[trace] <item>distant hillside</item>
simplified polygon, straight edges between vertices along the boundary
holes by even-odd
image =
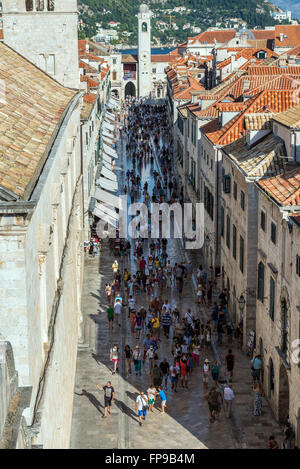
[[[240,0],[153,0],[146,2],[139,0],[79,0],[79,9],[85,26],[81,34],[89,36],[95,35],[97,31],[96,22],[108,30],[110,21],[120,22],[118,29],[122,42],[133,44],[137,42],[137,20],[136,15],[141,3],[148,3],[155,16],[152,20],[153,36],[154,41],[162,43],[181,42],[189,36],[193,36],[199,32],[193,28],[201,28],[201,31],[213,26],[230,27],[246,23],[248,28],[271,26],[274,22],[270,15],[270,4],[262,0],[249,0],[245,2]],[[185,6],[185,12],[174,11],[175,7]],[[125,30],[132,35],[127,35],[122,34]]]

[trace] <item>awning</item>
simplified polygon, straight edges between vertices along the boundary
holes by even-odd
[[[117,182],[113,181],[110,180],[103,177],[100,177],[96,182],[104,189],[113,192],[117,192],[118,188],[118,186]]]
[[[105,161],[111,165],[112,163],[112,158],[106,154],[102,152],[102,157],[104,161]]]
[[[101,173],[101,175],[108,179],[113,181],[117,181],[117,177],[112,171],[108,169],[104,166],[102,166]]]
[[[100,203],[96,203],[94,209],[95,211],[95,209],[100,213],[104,213],[110,217],[116,220],[119,220],[119,214],[116,213],[115,210],[112,209]]]
[[[106,113],[104,117],[104,120],[102,121],[107,122],[111,124],[114,124],[115,122],[115,117],[114,115],[109,113],[109,114]]]
[[[105,213],[97,209],[97,207],[95,207],[93,214],[103,221],[110,224],[112,226],[117,227],[117,221]]]
[[[111,163],[110,163],[105,160],[103,160],[103,164],[108,170],[112,171],[114,169]]]
[[[116,151],[112,148],[104,143],[103,144],[103,151],[108,155],[115,158],[118,158],[118,155]]]
[[[102,140],[104,144],[105,143],[107,145],[114,145],[114,143],[112,139],[111,141],[108,137],[104,136]]]
[[[107,111],[106,111],[104,119],[108,118],[110,120],[114,122],[115,122],[115,116],[114,114]]]
[[[103,129],[107,129],[112,132],[114,132],[115,128],[115,127],[106,121],[104,121],[103,124]]]
[[[110,133],[109,132],[107,129],[104,129],[102,133],[102,137],[106,138],[112,142],[115,140],[115,137]]]
[[[111,97],[108,103],[108,106],[112,108],[119,109],[120,109],[120,103],[119,103],[114,100],[113,101]]]
[[[107,204],[111,206],[119,209],[120,207],[120,201],[119,197],[116,196],[105,191],[98,187],[96,187],[94,196],[95,198],[96,199]]]

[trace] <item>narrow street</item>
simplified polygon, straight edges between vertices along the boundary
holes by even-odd
[[[131,332],[126,306],[123,310],[120,329],[115,327],[113,331],[109,331],[107,322],[105,284],[113,281],[112,266],[114,257],[105,239],[100,255],[93,258],[86,254],[85,263],[83,301],[83,313],[86,323],[86,343],[79,349],[77,361],[77,371],[74,403],[71,448],[94,449],[98,448],[117,449],[132,449],[153,448],[157,449],[254,448],[265,448],[271,432],[280,440],[281,432],[264,400],[263,413],[259,423],[253,415],[253,399],[250,382],[250,369],[248,359],[233,345],[233,352],[236,356],[236,376],[233,381],[233,388],[237,398],[232,419],[227,419],[223,410],[219,421],[210,424],[207,402],[204,398],[201,367],[207,357],[211,362],[217,355],[223,363],[227,350],[226,346],[215,348],[208,354],[201,352],[199,369],[195,367],[189,380],[189,389],[182,389],[179,382],[177,394],[172,391],[169,381],[167,393],[167,413],[162,416],[158,398],[154,414],[148,414],[143,426],[139,427],[135,404],[136,397],[139,391],[147,392],[150,382],[148,362],[143,366],[141,377],[126,373],[123,355],[124,348],[127,343],[133,350],[137,342],[142,346],[145,336],[144,331],[139,342]],[[179,299],[177,287],[172,285],[169,292],[164,291],[162,297],[169,300],[172,309],[177,305],[183,317],[189,307],[204,325],[210,313],[206,308],[196,306],[195,277],[184,282],[182,299]],[[125,138],[116,142],[119,158],[116,162],[118,179],[120,195],[124,187],[127,169],[132,170],[132,155],[127,155]],[[112,415],[105,419],[101,418],[104,412],[104,402],[103,393],[97,389],[96,384],[103,386],[109,379],[115,390],[115,401],[112,407]],[[172,265],[177,262],[184,261],[192,254],[185,252],[179,240],[168,240],[167,253]],[[148,161],[143,163],[141,170],[141,188],[148,180],[150,195],[153,188],[153,170],[160,171],[157,154],[155,156],[153,169]],[[166,340],[161,330],[161,341],[159,345],[157,365],[166,357],[171,366],[173,359],[171,352],[172,336]],[[110,349],[116,343],[122,356],[118,374],[112,375],[112,363],[109,359]],[[125,260],[121,266],[133,274],[138,270],[137,263],[131,254],[129,261]],[[147,310],[150,300],[143,291],[136,295],[137,309],[143,305]],[[145,260],[149,253],[150,239],[143,242]],[[140,196],[137,201],[142,202],[144,197]],[[157,290],[154,296],[160,296]],[[218,295],[219,291],[214,291],[214,295]]]

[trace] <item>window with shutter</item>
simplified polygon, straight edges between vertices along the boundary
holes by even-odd
[[[274,244],[276,244],[276,226],[272,221],[271,226],[271,239]]]
[[[230,248],[230,218],[227,214],[226,223],[226,244],[229,250]]]
[[[233,255],[234,259],[236,259],[236,249],[237,233],[236,227],[233,223],[233,241],[232,239]]]
[[[260,301],[263,302],[264,300],[264,265],[261,261],[258,266],[258,292],[257,296]]]
[[[274,277],[270,277],[270,295],[269,310],[269,314],[272,320],[274,321],[274,316],[275,298],[275,282],[273,278]]]
[[[298,254],[296,257],[296,272],[297,276],[299,276],[300,278],[300,257]]]
[[[241,235],[240,238],[240,269],[243,274],[244,271],[244,240]]]
[[[224,208],[225,207],[221,206],[221,236],[224,237]]]
[[[266,215],[264,211],[261,211],[261,229],[264,231],[266,231]]]
[[[242,210],[245,210],[245,194],[242,190],[241,192],[241,206]]]
[[[234,186],[233,191],[234,199],[237,200],[237,184],[238,183],[234,182]]]
[[[230,175],[224,175],[223,182],[223,189],[224,193],[229,194],[231,190],[231,180]]]

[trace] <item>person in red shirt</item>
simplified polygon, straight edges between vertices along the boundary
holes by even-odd
[[[140,270],[144,271],[146,264],[146,260],[144,259],[144,255],[141,260],[139,262]]]

